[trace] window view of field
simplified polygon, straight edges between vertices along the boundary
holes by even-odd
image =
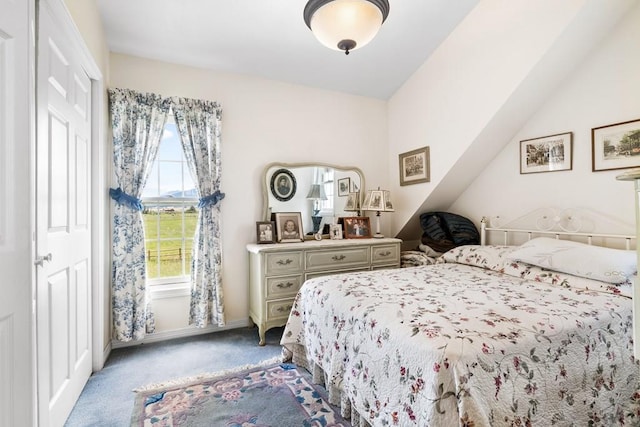
[[[143,216],[145,231],[147,274],[148,279],[182,276],[190,274],[191,262],[191,253],[198,213],[195,207],[157,207],[149,207],[145,205]]]

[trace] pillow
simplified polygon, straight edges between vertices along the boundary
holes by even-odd
[[[442,263],[455,263],[469,265],[496,271],[502,272],[504,268],[504,264],[508,260],[507,255],[517,247],[513,246],[475,245],[466,245],[453,248],[443,254],[439,260]]]
[[[578,291],[586,291],[601,292],[624,296],[631,298],[632,296],[633,287],[631,282],[625,282],[618,284],[612,284],[555,271],[545,269],[537,266],[516,261],[506,262],[504,268],[504,274],[528,280],[566,288],[576,289]]]
[[[590,279],[616,284],[627,282],[637,272],[637,255],[635,251],[623,250],[600,247],[572,241],[543,237],[539,237],[526,242],[508,255],[509,260],[519,261],[552,270]]]

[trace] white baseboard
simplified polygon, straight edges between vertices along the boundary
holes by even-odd
[[[147,334],[143,340],[126,342],[123,342],[112,340],[110,347],[114,349],[156,342],[205,334],[227,330],[240,328],[250,326],[250,321],[248,319],[229,322],[223,327],[209,325],[203,328],[189,327],[168,331],[164,331],[151,334]]]

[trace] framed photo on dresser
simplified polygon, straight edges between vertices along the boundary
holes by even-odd
[[[278,243],[299,242],[304,241],[304,235],[301,214],[300,212],[280,212],[271,214],[276,224],[277,234],[277,239]]]
[[[275,243],[276,233],[275,234],[276,228],[274,221],[257,221],[256,224],[256,237],[257,243],[262,244]]]
[[[343,217],[344,229],[344,236],[346,239],[369,238],[371,237],[370,217]]]

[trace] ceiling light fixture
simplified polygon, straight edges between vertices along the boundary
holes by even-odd
[[[348,55],[350,51],[364,46],[370,42],[375,36],[388,15],[390,9],[388,0],[309,0],[304,9],[304,20],[315,36],[322,44],[331,49],[344,51]]]

